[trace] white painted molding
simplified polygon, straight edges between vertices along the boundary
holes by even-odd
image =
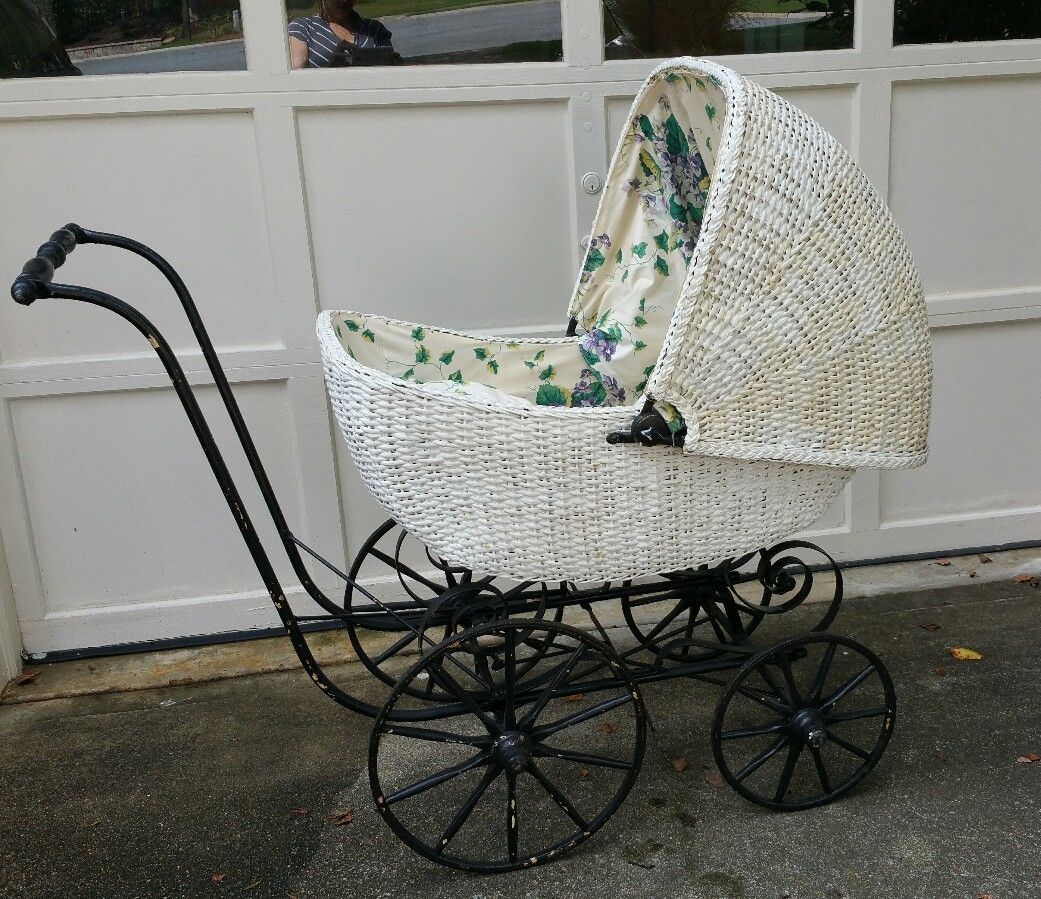
[[[2,542],[0,542],[0,687],[20,672],[22,665],[22,645],[13,592],[11,587],[6,558]]]

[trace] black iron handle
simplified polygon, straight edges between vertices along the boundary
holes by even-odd
[[[84,230],[77,225],[71,223],[53,233],[48,240],[39,247],[36,255],[26,263],[11,287],[11,296],[18,303],[28,306],[37,299],[48,296],[47,286],[52,280],[56,270],[66,261],[67,257],[85,237]]]

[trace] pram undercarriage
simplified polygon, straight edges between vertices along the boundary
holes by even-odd
[[[138,241],[68,225],[43,245],[12,286],[13,299],[27,306],[39,298],[68,298],[107,308],[134,325],[151,343],[171,379],[304,669],[321,689],[345,707],[374,719],[369,752],[370,781],[376,806],[394,832],[415,851],[437,862],[466,870],[504,871],[553,860],[588,838],[612,816],[636,780],[644,756],[649,720],[640,693],[643,684],[683,677],[723,688],[711,727],[712,752],[722,777],[745,799],[778,810],[804,809],[832,801],[853,788],[877,763],[889,741],[895,713],[894,685],[878,656],[853,640],[825,633],[842,603],[842,571],[822,549],[804,541],[788,541],[722,563],[635,580],[580,587],[568,582],[506,582],[446,563],[428,550],[421,564],[402,553],[408,535],[391,519],[369,536],[346,573],[306,545],[290,530],[228,382],[189,292],[170,264]],[[79,243],[117,246],[147,259],[165,275],[183,305],[296,575],[321,613],[294,614],[181,367],[165,339],[140,312],[116,297],[84,287],[52,283],[54,271]],[[341,629],[363,666],[390,690],[381,705],[364,702],[338,686],[310,649],[307,633],[316,628]],[[752,641],[765,619],[794,610],[813,596],[821,611],[811,633],[763,646]],[[328,597],[310,577],[302,553],[311,556],[346,582],[342,602]],[[393,600],[370,586],[390,573]],[[606,624],[604,611],[617,603],[622,617]],[[371,634],[385,638],[374,648]]]

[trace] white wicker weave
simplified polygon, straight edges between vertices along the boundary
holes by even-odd
[[[856,467],[899,468],[924,464],[931,400],[931,356],[923,291],[911,254],[888,209],[845,149],[815,121],[771,92],[717,65],[687,58],[662,65],[647,82],[668,71],[694,69],[712,76],[727,94],[728,108],[703,229],[647,395],[669,402],[682,413],[688,428],[686,452],[735,458],[784,460]]]
[[[714,562],[770,544],[813,523],[839,492],[857,465],[899,467],[923,461],[930,391],[930,360],[923,301],[911,259],[884,206],[838,144],[807,117],[770,93],[713,64],[685,58],[659,66],[637,98],[635,111],[670,71],[711,77],[727,97],[726,114],[702,231],[647,395],[673,403],[687,419],[686,450],[607,444],[606,434],[629,426],[635,407],[570,408],[495,401],[495,392],[438,391],[358,362],[336,331],[333,312],[319,316],[318,331],[332,406],[364,482],[393,517],[443,559],[478,572],[529,580],[589,582],[649,575]],[[620,185],[611,176],[623,169],[623,139],[612,165],[596,224],[608,216]],[[578,289],[571,314],[581,309]]]

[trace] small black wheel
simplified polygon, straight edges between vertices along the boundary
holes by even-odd
[[[812,634],[783,641],[755,655],[744,664],[717,704],[711,735],[714,758],[723,778],[745,799],[772,809],[786,811],[810,808],[833,801],[857,785],[879,761],[889,741],[895,719],[896,694],[889,674],[877,655],[853,639],[827,634]]]
[[[558,858],[597,832],[620,806],[635,781],[645,752],[647,720],[640,695],[618,654],[605,643],[576,628],[550,621],[495,621],[458,633],[424,655],[398,682],[374,724],[369,749],[370,784],[378,810],[394,832],[414,851],[440,864],[467,871],[500,872],[529,867]],[[445,718],[415,726],[390,719],[415,704],[408,690],[421,677],[432,679],[455,700]],[[478,646],[502,661],[474,672],[472,662]]]
[[[387,666],[403,654],[417,653],[429,610],[448,590],[457,589],[471,598],[478,593],[470,570],[450,566],[435,557],[392,518],[377,528],[366,540],[358,552],[348,573],[352,580],[388,581],[391,589],[382,588],[378,592],[383,597],[392,592],[401,594],[396,598],[388,598],[387,603],[394,614],[382,612],[349,584],[345,587],[344,610],[353,614],[344,622],[347,636],[358,659],[369,672],[389,687],[396,683],[398,676]],[[450,621],[446,621],[436,630],[426,632],[432,646],[452,632]],[[365,632],[381,631],[393,635],[376,648],[362,637]],[[428,697],[435,691],[424,684],[423,691]]]
[[[388,596],[386,587],[378,590],[389,612],[374,605],[369,597],[347,584],[343,608],[352,615],[343,622],[354,653],[366,669],[387,686],[395,685],[402,657],[430,648],[452,634],[477,624],[510,616],[545,618],[551,591],[545,584],[520,585],[507,596],[493,583],[494,577],[475,577],[471,570],[446,564],[391,518],[376,529],[362,545],[348,573],[351,579],[389,580],[390,593],[397,592],[397,597]],[[430,701],[444,701],[449,698],[430,681],[410,687],[410,695]],[[382,631],[388,637],[374,646],[364,635]],[[559,622],[564,609],[557,605],[550,617]],[[472,664],[483,663],[479,656]],[[514,594],[523,591],[519,600]]]
[[[716,642],[723,647],[740,641],[751,634],[762,620],[764,615],[741,605],[737,607],[741,633],[722,610],[721,592],[727,589],[723,574],[702,569],[697,571],[669,574],[660,594],[623,595],[621,601],[623,616],[632,634],[644,648],[669,661],[687,663],[717,656],[722,650],[707,649],[703,644]]]

